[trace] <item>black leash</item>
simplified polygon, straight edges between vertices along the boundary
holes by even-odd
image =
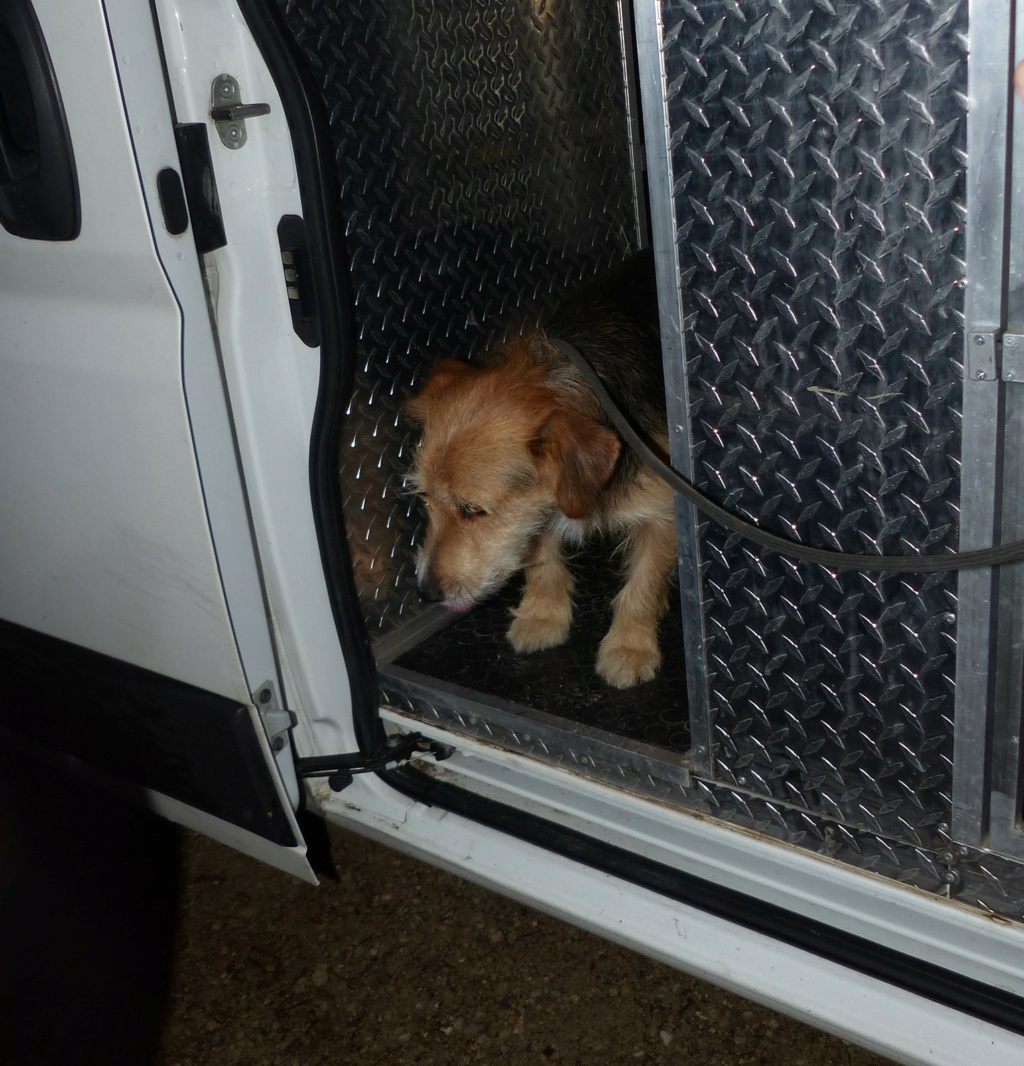
[[[700,511],[722,526],[763,547],[789,557],[818,564],[830,570],[856,570],[864,572],[899,572],[916,573],[975,569],[1024,560],[1024,541],[1015,541],[985,549],[937,555],[880,556],[841,552],[813,547],[780,535],[773,534],[721,507],[659,457],[630,424],[584,356],[571,344],[559,338],[548,337],[550,341],[579,372],[626,443],[650,468]]]

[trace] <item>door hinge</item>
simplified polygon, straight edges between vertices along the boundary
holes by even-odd
[[[1004,382],[1019,383],[1024,382],[1024,334],[1007,332],[1003,334],[1002,343],[1001,378]]]
[[[257,688],[251,696],[260,716],[271,749],[275,755],[282,751],[287,745],[289,732],[298,723],[295,713],[281,706],[273,682],[267,681]]]
[[[334,791],[341,791],[352,783],[353,774],[380,771],[391,765],[408,762],[417,754],[430,754],[438,761],[446,760],[454,753],[454,749],[431,740],[418,733],[410,733],[374,751],[300,758],[295,762],[299,777],[327,777],[329,787]]]
[[[1024,383],[1024,333],[1009,331],[971,331],[966,349],[965,378],[970,381],[1016,383]]]
[[[997,331],[983,330],[976,330],[969,333],[965,349],[965,380],[973,382],[997,382],[999,375],[998,360],[1001,336]]]

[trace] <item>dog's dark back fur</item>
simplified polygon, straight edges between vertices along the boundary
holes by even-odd
[[[666,438],[665,396],[653,254],[642,251],[561,304],[545,326],[547,336],[571,342],[585,356],[621,408],[648,439],[656,442]],[[635,477],[641,462],[630,449],[624,447],[606,491],[629,483]],[[567,376],[576,387],[590,392],[571,365],[565,364],[556,369],[558,377]],[[602,422],[611,425],[602,414]]]

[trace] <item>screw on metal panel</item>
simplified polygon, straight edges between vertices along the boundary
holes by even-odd
[[[233,85],[227,81],[223,81],[219,87],[219,91],[222,96],[226,98],[231,97],[234,91]]]
[[[944,884],[948,886],[951,891],[959,888],[962,883],[962,878],[959,872],[954,869],[949,869],[944,872],[941,879]]]
[[[956,617],[955,613],[951,612],[946,612],[943,616],[943,621],[947,624],[954,624],[956,621]]]
[[[1017,344],[1017,335],[1009,334],[1004,337],[1004,345],[1007,347],[1015,347]]]
[[[986,371],[978,369],[975,374],[976,379],[980,380],[984,380],[988,377]]]
[[[982,334],[975,334],[973,340],[974,344],[979,346],[985,344],[985,336]]]
[[[227,128],[226,133],[231,140],[236,141],[241,138],[241,131],[238,126],[232,125]]]
[[[272,697],[271,690],[268,688],[262,690],[259,694],[259,702],[264,705],[270,702]]]
[[[282,751],[286,745],[286,741],[283,735],[275,736],[271,744],[272,750],[276,753]]]
[[[938,853],[937,858],[945,865],[953,865],[956,861],[956,857],[955,853],[949,850]]]

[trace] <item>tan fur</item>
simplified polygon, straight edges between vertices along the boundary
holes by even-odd
[[[653,677],[661,661],[656,629],[666,607],[667,588],[677,555],[672,493],[658,478],[644,472],[612,495],[605,490],[622,448],[617,435],[598,420],[593,397],[576,395],[551,383],[550,365],[536,355],[547,344],[541,334],[510,342],[500,360],[481,370],[448,358],[438,363],[422,390],[407,405],[407,414],[424,427],[411,478],[427,509],[428,527],[416,561],[420,588],[452,609],[461,610],[497,590],[514,572],[525,568],[525,589],[507,635],[518,653],[558,646],[567,639],[572,617],[572,580],[563,560],[561,543],[604,530],[622,534],[626,559],[626,581],[613,603],[613,622],[599,649],[597,671],[608,684],[624,688]]]

